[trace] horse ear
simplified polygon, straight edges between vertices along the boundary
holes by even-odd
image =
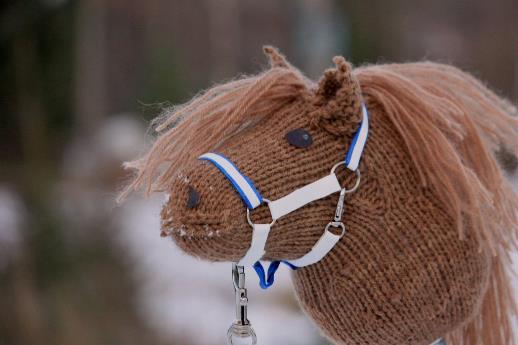
[[[361,120],[361,93],[360,86],[352,71],[352,66],[342,56],[337,56],[332,59],[336,67],[326,70],[319,82],[314,95],[314,101],[315,109],[311,115],[311,120],[312,124],[322,128],[335,135],[343,135],[351,133],[357,130],[357,125]]]
[[[268,58],[269,60],[270,66],[273,68],[277,67],[284,68],[289,68],[290,66],[285,57],[280,53],[278,49],[272,46],[267,45],[263,47],[263,51]]]

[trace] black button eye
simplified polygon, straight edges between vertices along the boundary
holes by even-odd
[[[313,140],[310,133],[307,131],[301,128],[297,129],[296,129],[289,132],[285,135],[286,140],[292,145],[299,148],[305,148],[310,146],[313,142]]]

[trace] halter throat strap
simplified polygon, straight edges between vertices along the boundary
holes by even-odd
[[[350,170],[356,172],[359,178],[358,167],[368,135],[368,113],[366,107],[362,103],[362,122],[353,139],[344,160],[333,167],[330,174],[296,190],[279,199],[273,201],[263,198],[250,179],[240,171],[230,159],[219,153],[205,153],[198,158],[212,163],[229,181],[238,193],[247,207],[247,213],[266,202],[270,210],[273,222],[269,224],[255,224],[248,218],[253,230],[251,245],[244,257],[238,262],[239,266],[253,266],[259,276],[261,287],[266,288],[273,284],[275,271],[278,269],[280,261],[272,262],[266,273],[259,260],[263,257],[267,240],[271,227],[276,220],[316,200],[324,198],[337,192],[345,190],[340,185],[334,171],[336,167],[343,164]],[[345,232],[345,228],[341,222],[342,234],[336,235],[328,229],[332,222],[325,229],[324,233],[309,252],[300,258],[293,260],[283,260],[283,262],[293,269],[310,265],[320,261],[336,244]],[[340,217],[343,206],[343,196],[341,198]],[[340,204],[340,200],[337,209],[337,214]]]

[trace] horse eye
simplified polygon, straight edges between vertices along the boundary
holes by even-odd
[[[297,129],[296,129],[289,132],[285,135],[286,140],[292,145],[299,148],[305,148],[310,146],[313,142],[313,140],[309,132],[301,128]]]

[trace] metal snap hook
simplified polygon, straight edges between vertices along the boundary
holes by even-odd
[[[360,184],[361,177],[360,170],[358,169],[354,171],[356,174],[356,179],[355,183],[351,189],[348,189],[344,187],[343,188],[345,191],[345,193],[351,193],[355,191],[356,191]],[[333,166],[331,170],[331,174],[334,174],[336,169],[340,166],[343,165],[345,166],[345,161],[340,161]]]
[[[255,333],[247,316],[248,299],[247,294],[247,290],[245,286],[245,274],[244,267],[234,263],[232,267],[232,277],[235,293],[236,319],[229,328],[227,332],[227,345],[241,345],[243,344],[242,340],[251,339],[252,345],[257,345],[257,338]],[[240,339],[239,344],[234,344],[234,339]]]

